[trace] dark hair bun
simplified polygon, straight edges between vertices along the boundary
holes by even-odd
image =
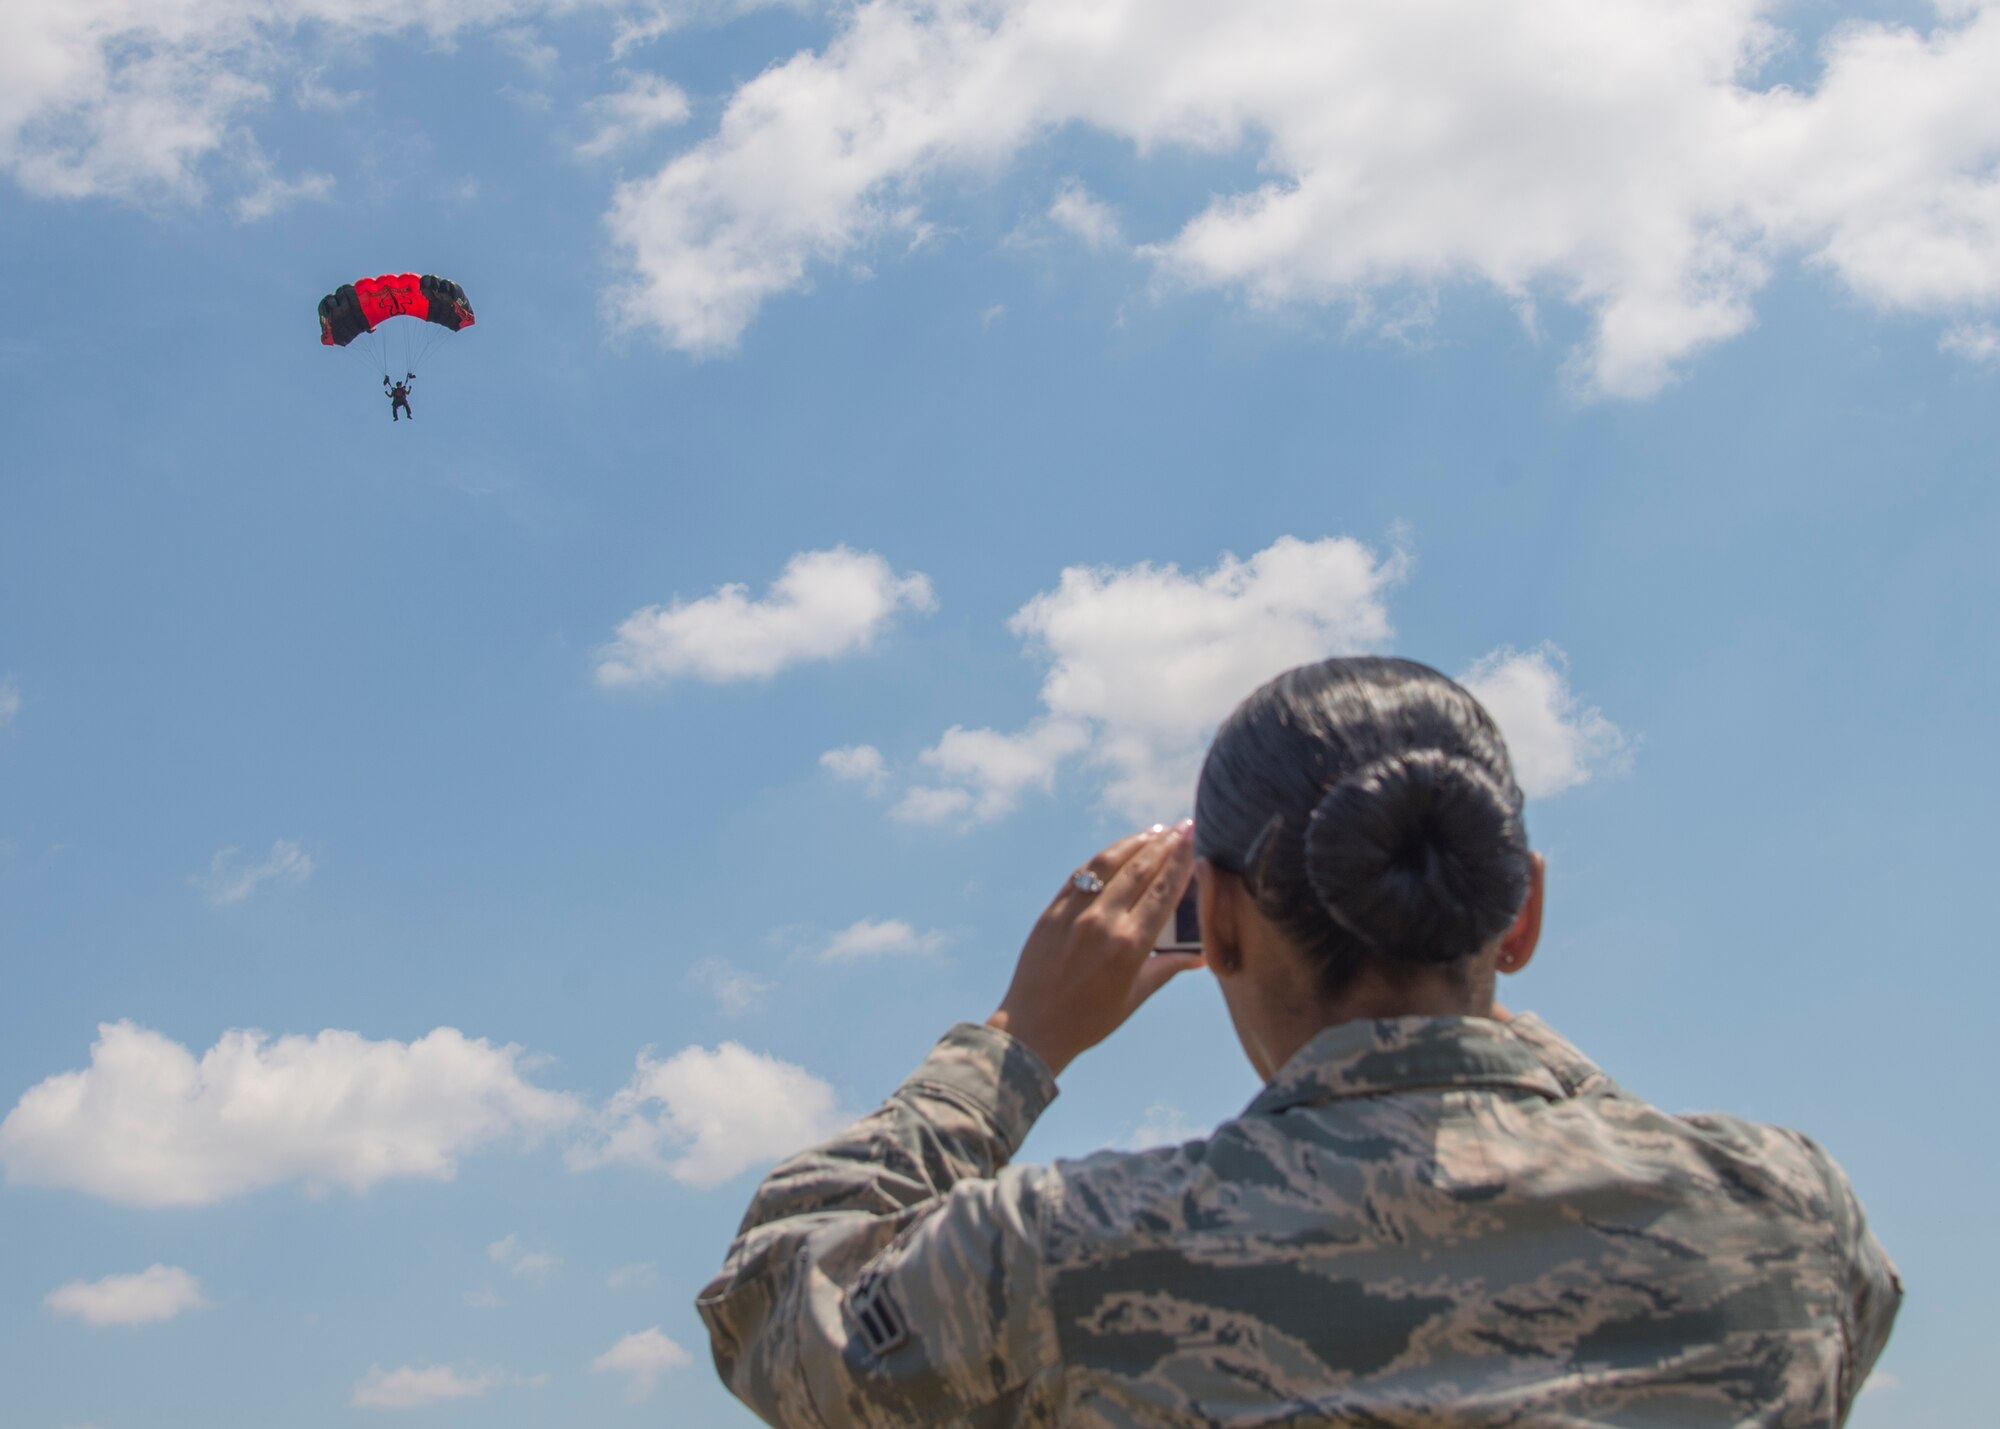
[[[1445,965],[1477,951],[1508,928],[1526,897],[1530,875],[1516,801],[1491,773],[1473,760],[1432,748],[1391,754],[1354,770],[1326,792],[1311,815],[1305,838],[1305,869],[1310,886],[1330,919],[1390,965]]]

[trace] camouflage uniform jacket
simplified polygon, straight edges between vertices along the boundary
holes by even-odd
[[[780,1165],[758,1190],[723,1270],[698,1298],[724,1382],[770,1424],[832,1429],[944,1425],[1219,1429],[1223,1426],[1838,1426],[1889,1336],[1902,1290],[1841,1169],[1805,1135],[1722,1116],[1670,1116],[1627,1094],[1536,1017],[1509,1021],[1441,1016],[1350,1022],[1317,1034],[1237,1118],[1187,1145],[1034,1167],[1006,1163],[1056,1089],[1040,1058],[1006,1035],[971,1023],[954,1028],[886,1104],[833,1139]]]

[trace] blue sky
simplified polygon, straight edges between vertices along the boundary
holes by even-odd
[[[1074,863],[1135,822],[1178,814],[1205,728],[1265,674],[1322,652],[1391,649],[1468,678],[1496,708],[1521,760],[1552,889],[1543,951],[1505,1000],[1541,1012],[1632,1089],[1672,1109],[1720,1109],[1806,1128],[1849,1168],[1910,1297],[1857,1426],[1964,1425],[1987,1409],[1995,1244],[1982,1195],[2000,1164],[1961,1108],[1984,1081],[1996,986],[1982,906],[1995,775],[1996,430],[2000,6],[1548,5],[1526,20],[1464,4],[1165,6],[374,5],[366,0],[31,4],[0,17],[0,268],[9,276],[0,557],[0,1419],[53,1429],[320,1423],[739,1425],[690,1306],[769,1159],[879,1099],[953,1021],[990,1012],[1032,917]],[[1256,1088],[1212,987],[1188,976],[1071,1072],[1028,1157],[1193,1133],[1238,1110]],[[410,424],[387,422],[377,370],[315,342],[314,303],[341,280],[405,268],[457,278],[479,318],[427,354]]]

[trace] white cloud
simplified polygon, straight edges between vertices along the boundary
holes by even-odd
[[[821,753],[819,764],[835,777],[844,781],[860,783],[872,790],[879,789],[887,777],[886,763],[879,749],[872,745],[862,744],[831,749]]]
[[[722,959],[710,958],[698,962],[689,970],[688,979],[707,989],[715,998],[719,1009],[725,1016],[741,1016],[757,1008],[771,988],[770,984]]]
[[[1309,660],[1381,647],[1391,634],[1384,594],[1408,572],[1409,558],[1399,550],[1383,555],[1348,537],[1306,542],[1285,536],[1244,562],[1226,554],[1210,572],[1185,576],[1174,565],[1065,569],[1055,589],[1033,598],[1009,624],[1048,665],[1040,695],[1052,718],[1086,723],[1094,730],[1089,758],[1110,772],[1106,795],[1112,806],[1138,818],[1179,813],[1191,802],[1194,777],[1210,730],[1250,689],[1281,670]]]
[[[658,1378],[668,1371],[686,1366],[692,1361],[686,1351],[655,1326],[626,1335],[592,1361],[591,1367],[594,1371],[624,1373],[628,1378],[627,1399],[634,1402],[645,1399],[652,1391]]]
[[[598,126],[593,136],[575,146],[579,155],[590,158],[603,156],[643,138],[661,128],[683,123],[691,113],[688,97],[680,88],[652,74],[628,75],[625,89],[593,100],[589,109]]]
[[[560,52],[542,39],[537,29],[531,25],[515,25],[499,28],[494,33],[494,38],[499,47],[514,58],[525,68],[538,77],[547,77],[554,71],[560,60]]]
[[[801,1068],[726,1041],[713,1051],[692,1046],[663,1061],[641,1053],[631,1082],[613,1097],[598,1124],[595,1144],[571,1147],[569,1164],[579,1169],[626,1163],[659,1170],[685,1184],[701,1188],[718,1185],[753,1165],[796,1152],[828,1135],[839,1126],[832,1087]]]
[[[304,883],[315,869],[314,860],[297,844],[288,840],[275,840],[269,853],[260,863],[244,860],[238,847],[230,846],[217,851],[212,857],[208,871],[189,880],[211,906],[221,907],[243,902],[264,885],[295,886]]]
[[[1046,713],[1017,734],[954,727],[918,759],[947,782],[941,787],[919,786],[895,808],[899,816],[916,822],[992,818],[1010,811],[1027,789],[1047,790],[1064,762],[1078,758],[1103,779],[1103,799],[1117,813],[1141,821],[1176,817],[1189,806],[1201,755],[1214,725],[1251,689],[1285,668],[1319,658],[1380,648],[1391,635],[1384,594],[1410,567],[1404,552],[1379,553],[1347,537],[1305,542],[1285,536],[1245,561],[1226,555],[1209,571],[1185,575],[1174,564],[1067,568],[1053,590],[1034,596],[1008,623],[1046,670],[1040,693]]]
[[[632,1262],[614,1269],[606,1275],[606,1286],[613,1290],[620,1290],[635,1286],[649,1286],[657,1283],[659,1278],[657,1268],[652,1262]]]
[[[483,1310],[502,1308],[507,1302],[489,1287],[482,1287],[477,1289],[463,1292],[461,1298],[463,1304],[470,1308]]]
[[[0,1124],[0,1162],[9,1183],[69,1188],[121,1203],[150,1206],[207,1204],[288,1182],[356,1191],[399,1177],[450,1179],[461,1156],[495,1142],[531,1140],[572,1123],[582,1111],[574,1099],[533,1086],[519,1075],[520,1051],[440,1028],[412,1042],[369,1041],[347,1030],[278,1038],[247,1030],[229,1031],[200,1057],[160,1033],[123,1021],[100,1026],[88,1069],[54,1075],[28,1090]]]
[[[261,179],[252,123],[276,94],[289,93],[302,111],[334,112],[356,103],[358,94],[332,89],[311,57],[330,52],[361,53],[369,41],[406,36],[443,52],[464,34],[483,31],[539,81],[553,75],[560,57],[533,26],[535,21],[595,8],[618,18],[625,39],[639,43],[686,19],[717,20],[784,0],[199,0],[10,0],[0,7],[0,171],[40,197],[199,201],[212,179],[258,188]]]
[[[1184,573],[1174,566],[1072,567],[1013,616],[1008,625],[1042,667],[1041,714],[1018,732],[953,726],[915,761],[921,771],[890,808],[894,818],[921,824],[972,824],[1006,815],[1030,792],[1049,792],[1066,767],[1098,781],[1100,798],[1115,814],[1139,822],[1171,820],[1189,809],[1201,760],[1216,724],[1248,693],[1285,669],[1331,656],[1381,652],[1392,637],[1386,595],[1414,566],[1406,549],[1378,551],[1348,537],[1305,541],[1285,536],[1245,561],[1225,554],[1208,572]],[[1478,662],[1464,679],[1502,724],[1526,793],[1545,797],[1621,766],[1629,741],[1600,711],[1582,706],[1568,686],[1561,652],[1547,645],[1524,654],[1503,648]]]
[[[542,90],[530,88],[526,89],[512,85],[502,85],[495,93],[530,114],[542,114],[552,110],[554,102],[551,96]]]
[[[806,286],[817,266],[864,267],[872,246],[934,231],[923,210],[929,183],[971,175],[991,181],[1056,132],[1081,128],[1119,139],[1142,165],[1172,164],[1188,153],[1239,155],[1258,177],[1188,213],[1144,252],[1166,286],[1216,287],[1268,308],[1320,303],[1428,311],[1438,290],[1471,281],[1520,306],[1572,304],[1592,325],[1574,365],[1589,390],[1635,396],[1654,391],[1696,352],[1749,326],[1759,291],[1781,263],[1815,265],[1869,304],[1969,323],[2000,306],[2000,121],[1989,92],[2000,57],[2000,0],[1938,0],[1929,29],[1862,19],[1834,27],[1798,87],[1766,82],[1765,59],[1790,45],[1779,0],[1554,0],[1538,5],[1329,6],[1309,0],[1139,6],[1127,0],[865,1],[847,8],[831,43],[767,68],[733,92],[713,135],[617,191],[606,219],[631,263],[617,306],[691,352],[730,349],[768,298]],[[0,169],[36,196],[197,199],[221,175],[246,219],[321,192],[322,174],[279,180],[264,172],[249,122],[281,92],[312,110],[353,102],[327,86],[311,55],[404,34],[440,44],[483,30],[540,73],[556,63],[535,22],[589,5],[615,16],[622,55],[688,18],[725,18],[762,0],[19,0],[0,8]],[[609,149],[682,116],[671,84],[640,73],[598,103],[586,150]],[[1058,196],[1050,219],[1109,242],[1108,213],[1079,186]]]
[[[609,687],[661,681],[683,676],[718,682],[765,678],[800,662],[827,660],[869,648],[891,619],[904,608],[926,613],[936,607],[930,581],[921,572],[898,576],[880,555],[840,547],[793,555],[767,595],[753,601],[743,585],[727,584],[702,599],[640,609],[622,623],[596,670],[598,682]]]
[[[1124,1141],[1126,1149],[1143,1150],[1164,1146],[1174,1146],[1203,1135],[1202,1129],[1192,1126],[1178,1107],[1163,1101],[1148,1106],[1139,1124]]]
[[[371,1368],[367,1375],[355,1385],[350,1402],[356,1408],[412,1408],[450,1400],[477,1397],[506,1382],[506,1377],[492,1371],[460,1372],[448,1366],[404,1367],[386,1371],[378,1367]]]
[[[324,200],[331,195],[334,185],[332,176],[321,173],[306,173],[295,179],[284,179],[266,162],[254,170],[256,177],[255,187],[238,197],[231,206],[239,222],[258,222],[298,202]]]
[[[92,1326],[133,1326],[170,1320],[184,1311],[207,1307],[197,1278],[184,1269],[156,1264],[139,1273],[107,1276],[94,1282],[74,1281],[47,1294],[43,1303],[56,1315],[81,1320]]]
[[[910,789],[891,810],[894,816],[904,821],[919,824],[939,824],[958,821],[970,815],[976,802],[973,794],[966,789],[951,787],[918,786]]]
[[[1122,232],[1116,213],[1110,206],[1092,195],[1079,179],[1071,178],[1064,183],[1048,212],[1050,220],[1094,250],[1118,246],[1122,241]]]
[[[299,76],[294,87],[294,100],[301,110],[337,113],[350,108],[364,97],[359,90],[335,90],[325,82],[323,69],[311,69]]]
[[[639,0],[632,17],[618,21],[611,50],[613,60],[621,60],[630,52],[651,43],[678,28],[692,24],[720,25],[757,10],[778,7],[810,12],[820,0]]]
[[[1020,0],[1011,4],[864,0],[825,47],[766,69],[734,92],[713,135],[616,193],[608,223],[631,264],[621,310],[692,353],[730,350],[769,297],[806,286],[816,266],[855,266],[880,241],[918,226],[927,182],[970,174],[990,180],[1059,130],[1089,128],[1131,144],[1141,163],[1164,164],[1189,151],[1254,158],[1256,185],[1218,196],[1145,252],[1166,282],[1233,291],[1255,305],[1360,304],[1400,291],[1480,282],[1519,304],[1570,303],[1592,322],[1575,367],[1589,391],[1638,397],[1658,389],[1691,354],[1744,331],[1774,266],[1792,258],[1823,268],[1869,303],[1954,317],[2000,304],[2000,115],[1990,95],[2000,64],[2000,0],[1940,0],[1931,31],[1860,19],[1834,28],[1805,87],[1766,84],[1762,65],[1791,39],[1774,25],[1779,0],[1553,0],[1540,4],[1329,5],[1312,0],[1136,5],[1127,0]]]
[[[0,730],[6,729],[18,715],[22,707],[22,699],[17,682],[12,676],[0,678]]]
[[[1596,708],[1584,708],[1568,686],[1565,656],[1548,644],[1524,653],[1503,648],[1482,658],[1458,680],[1492,715],[1505,739],[1520,788],[1531,798],[1551,796],[1621,767],[1630,756],[1627,737]]]
[[[42,196],[199,197],[201,162],[241,138],[241,117],[270,98],[272,81],[297,64],[286,41],[309,26],[361,37],[420,27],[446,35],[473,17],[471,5],[439,0],[404,8],[379,0],[208,0],[196,6],[172,0],[15,0],[0,9],[0,166],[30,192]]]
[[[819,763],[835,777],[842,780],[861,783],[872,791],[880,788],[887,779],[886,765],[880,750],[873,746],[864,744],[828,750],[820,756]]]
[[[1049,792],[1059,763],[1090,746],[1090,728],[1081,721],[1057,718],[1039,719],[1017,734],[952,726],[935,745],[919,754],[919,761],[956,785],[913,787],[894,807],[896,817],[914,823],[949,822],[964,816],[985,821],[1012,812],[1027,791]]]
[[[512,1233],[488,1245],[486,1249],[489,1260],[501,1266],[514,1276],[538,1277],[550,1273],[563,1263],[560,1257],[546,1251],[528,1250],[522,1247],[517,1234]]]
[[[2000,329],[1991,323],[1978,322],[1960,324],[1950,328],[1943,334],[1939,345],[1943,351],[1971,362],[1990,362],[2000,357]]]
[[[850,963],[887,957],[920,956],[936,953],[944,944],[945,936],[937,931],[920,932],[903,919],[878,920],[860,919],[834,935],[817,956],[819,961],[831,963]]]

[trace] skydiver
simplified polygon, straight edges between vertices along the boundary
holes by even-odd
[[[409,402],[409,384],[414,381],[414,374],[408,374],[405,379],[395,383],[385,394],[392,401],[392,421],[400,420],[401,415],[408,414],[413,421],[415,416]]]

